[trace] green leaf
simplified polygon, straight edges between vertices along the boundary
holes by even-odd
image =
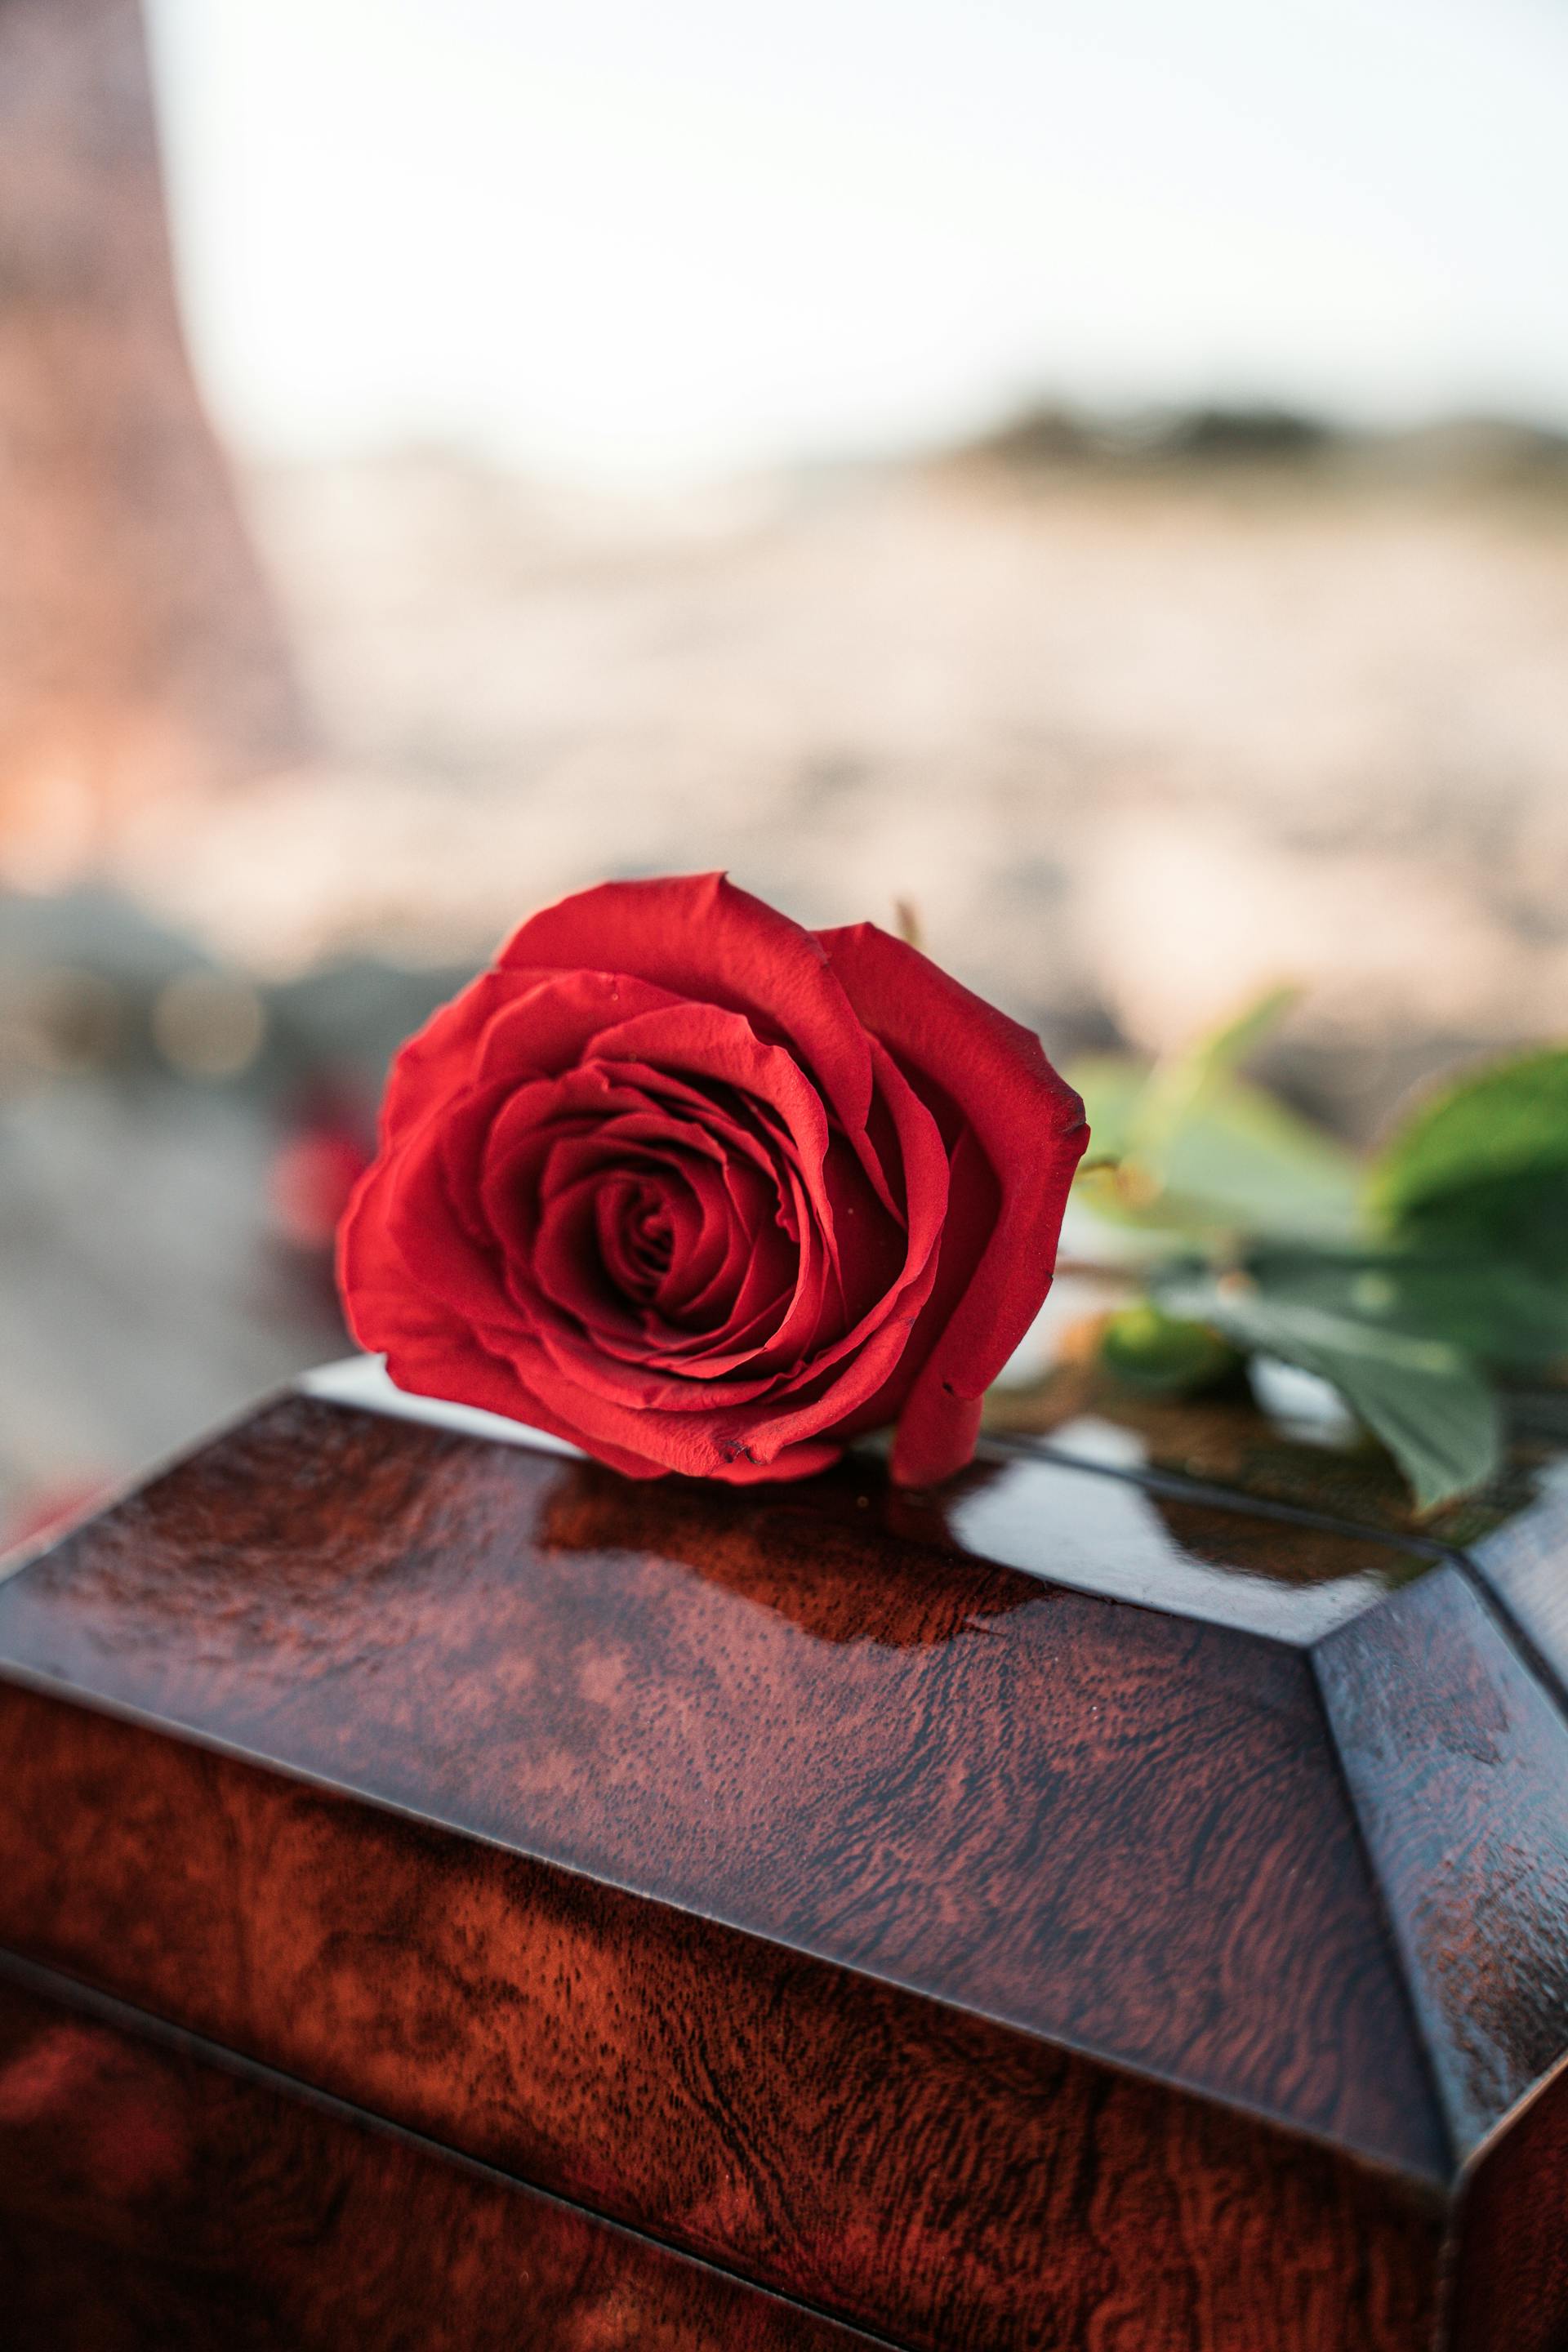
[[[1100,1338],[1100,1359],[1106,1369],[1123,1383],[1146,1394],[1183,1396],[1213,1386],[1238,1368],[1238,1352],[1209,1326],[1172,1317],[1152,1303],[1141,1301],[1109,1317]]]
[[[1193,1050],[1193,1057],[1202,1063],[1211,1074],[1238,1069],[1296,1006],[1303,993],[1300,983],[1289,982],[1271,984],[1208,1033]]]
[[[1271,1299],[1318,1308],[1381,1328],[1446,1340],[1499,1370],[1521,1373],[1539,1370],[1568,1354],[1568,1290],[1558,1291],[1516,1265],[1401,1251],[1279,1250],[1254,1252],[1245,1268],[1260,1291]]]
[[[1145,1149],[1157,1148],[1160,1139],[1178,1129],[1207,1092],[1235,1077],[1246,1061],[1296,1003],[1300,991],[1291,984],[1270,987],[1180,1053],[1155,1066],[1140,1113],[1139,1140]]]
[[[1568,1048],[1550,1048],[1496,1063],[1462,1077],[1420,1108],[1398,1132],[1377,1163],[1373,1182],[1380,1205],[1394,1217],[1468,1185],[1501,1175],[1556,1170],[1568,1165]]]
[[[1083,1098],[1090,1130],[1093,1157],[1121,1159],[1126,1150],[1137,1106],[1146,1089],[1151,1073],[1149,1065],[1132,1056],[1085,1055],[1063,1066],[1063,1076]]]
[[[1272,987],[1181,1054],[1152,1067],[1120,1057],[1089,1058],[1068,1073],[1085,1097],[1098,1152],[1122,1163],[1113,1176],[1086,1175],[1080,1194],[1086,1204],[1112,1219],[1183,1235],[1188,1239],[1264,1236],[1348,1242],[1358,1232],[1360,1180],[1355,1161],[1336,1141],[1238,1074],[1242,1065],[1297,1000],[1293,987]]]
[[[1240,1348],[1281,1358],[1330,1381],[1365,1426],[1387,1445],[1409,1481],[1419,1507],[1426,1511],[1487,1483],[1501,1466],[1503,1436],[1500,1402],[1488,1377],[1472,1357],[1451,1340],[1420,1334],[1292,1295],[1288,1283],[1272,1289],[1260,1275],[1214,1276],[1191,1268],[1159,1282],[1157,1301],[1171,1315],[1210,1323]]]
[[[1467,1076],[1426,1104],[1398,1132],[1373,1167],[1370,1202],[1386,1230],[1454,1256],[1510,1260],[1549,1282],[1568,1286],[1568,1048],[1552,1048],[1510,1059]]]
[[[1242,1079],[1212,1083],[1164,1143],[1157,1164],[1166,1195],[1205,1228],[1248,1234],[1348,1239],[1358,1231],[1360,1174],[1351,1155],[1268,1093]]]
[[[1360,1171],[1352,1156],[1331,1138],[1292,1112],[1262,1088],[1218,1068],[1211,1071],[1173,1116],[1170,1095],[1150,1106],[1150,1095],[1161,1081],[1143,1064],[1114,1057],[1094,1057],[1072,1066],[1065,1074],[1085,1098],[1097,1156],[1108,1155],[1124,1163],[1117,1173],[1085,1175],[1079,1190],[1083,1204],[1113,1222],[1152,1228],[1194,1241],[1215,1236],[1260,1236],[1348,1243],[1359,1233]]]

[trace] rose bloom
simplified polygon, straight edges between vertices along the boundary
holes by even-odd
[[[524,922],[493,967],[438,1013],[396,1057],[384,1102],[379,1154],[355,1191],[340,1233],[340,1282],[352,1328],[401,1388],[483,1407],[555,1433],[632,1476],[680,1473],[739,1482],[803,1476],[831,1464],[855,1434],[896,1423],[893,1476],[908,1486],[936,1482],[972,1458],[984,1392],[1026,1333],[1047,1290],[1068,1189],[1088,1136],[1081,1105],[1029,1034],[874,925],[812,933],[715,875],[606,885],[573,897]]]

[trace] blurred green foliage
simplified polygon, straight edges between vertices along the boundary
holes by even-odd
[[[1510,1382],[1549,1380],[1568,1361],[1568,1048],[1529,1053],[1469,1072],[1414,1112],[1375,1157],[1362,1160],[1245,1075],[1243,1066],[1292,1005],[1293,992],[1274,989],[1178,1057],[1152,1066],[1122,1057],[1093,1056],[1068,1071],[1089,1108],[1094,1153],[1077,1187],[1078,1205],[1102,1233],[1106,1256],[1134,1276],[1141,1297],[1105,1324],[1099,1345],[1104,1369],[1143,1393],[1192,1394],[1229,1378],[1248,1357],[1275,1358],[1322,1378],[1396,1458],[1422,1510],[1485,1486],[1502,1464]]]

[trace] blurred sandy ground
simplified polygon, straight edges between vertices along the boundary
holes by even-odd
[[[1271,1074],[1352,1134],[1373,1133],[1409,1088],[1467,1053],[1568,1029],[1568,503],[1561,461],[1483,434],[1295,462],[1113,467],[1016,463],[994,452],[824,472],[637,509],[544,491],[438,454],[246,478],[243,497],[302,671],[321,751],[284,771],[130,795],[84,835],[70,793],[41,793],[10,838],[11,1011],[47,982],[70,1017],[42,1055],[0,1033],[0,1531],[17,1528],[132,1470],[343,1342],[325,1271],[334,1184],[363,1144],[380,1068],[394,1042],[533,905],[596,877],[720,865],[808,922],[889,918],[895,897],[915,900],[935,956],[1041,1029],[1056,1052],[1119,1040],[1159,1053],[1264,981],[1294,977],[1306,988]]]
[[[935,954],[1063,1043],[1116,1034],[1157,1052],[1268,978],[1296,977],[1308,993],[1291,1039],[1299,1082],[1362,1131],[1409,1080],[1457,1051],[1568,1027],[1568,478],[1542,465],[1510,478],[1482,436],[1426,457],[1109,473],[971,459],[826,473],[640,510],[571,501],[437,456],[252,479],[250,500],[328,746],[326,761],[128,830],[116,858],[125,883],[226,950],[274,969],[370,943],[395,955],[476,957],[534,903],[598,877],[718,865],[810,922],[887,917],[895,895],[916,900]]]

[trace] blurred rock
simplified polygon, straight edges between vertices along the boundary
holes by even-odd
[[[130,811],[299,758],[310,738],[272,601],[240,519],[234,484],[195,394],[177,315],[138,0],[5,0],[0,6],[0,875],[44,887],[82,872]]]

